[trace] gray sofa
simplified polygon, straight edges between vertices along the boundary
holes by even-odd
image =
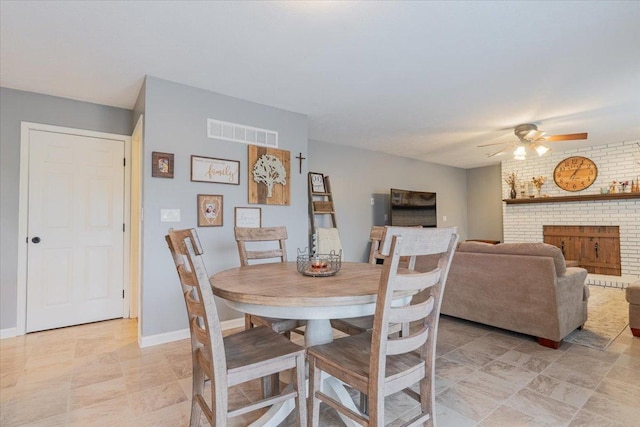
[[[585,323],[587,319],[588,288],[585,284],[587,270],[577,267],[567,267],[562,253],[557,247],[542,243],[512,243],[494,244],[475,242],[462,242],[454,255],[443,297],[441,313],[537,337],[540,344],[552,348],[557,348],[565,336]],[[421,262],[428,267],[429,259],[418,260],[418,269]]]

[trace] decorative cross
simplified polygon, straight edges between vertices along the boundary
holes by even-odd
[[[299,156],[294,157],[297,159],[299,159],[299,172],[301,175],[302,171],[302,163],[306,158],[302,156],[302,154],[300,151]]]

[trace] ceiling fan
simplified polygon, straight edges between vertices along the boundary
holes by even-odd
[[[519,160],[526,160],[527,149],[535,150],[540,157],[551,149],[543,144],[543,142],[549,142],[587,139],[588,133],[581,133],[557,135],[548,135],[543,131],[539,130],[537,124],[522,124],[515,127],[514,132],[520,141],[516,142],[504,142],[481,145],[477,147],[482,147],[505,144],[509,144],[516,147],[514,154],[514,159]],[[487,157],[492,157],[501,153],[509,149],[510,147],[506,147],[496,152],[487,154]]]

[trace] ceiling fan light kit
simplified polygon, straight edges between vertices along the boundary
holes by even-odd
[[[551,149],[541,144],[537,143],[533,143],[527,145],[523,144],[518,146],[514,152],[514,160],[526,160],[527,153],[526,149],[529,148],[535,150],[539,157],[550,151]]]
[[[539,156],[541,156],[550,151],[550,148],[547,147],[540,144],[541,145],[536,146],[535,149]]]
[[[514,133],[519,140],[517,143],[512,142],[509,144],[516,145],[514,156],[514,160],[526,160],[527,148],[537,151],[538,156],[541,156],[552,150],[541,142],[557,141],[574,140],[587,139],[588,133],[582,133],[546,136],[546,132],[539,130],[536,124],[529,123],[519,125],[514,128]],[[504,148],[496,152],[487,155],[487,157],[492,157],[505,151],[508,148]],[[507,144],[505,143],[498,143],[496,144],[489,144],[478,146],[481,147],[492,145]]]

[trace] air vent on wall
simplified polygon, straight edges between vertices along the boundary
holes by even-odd
[[[218,139],[274,148],[278,148],[278,132],[270,130],[257,128],[239,124],[212,119],[207,119],[207,136],[210,138]]]

